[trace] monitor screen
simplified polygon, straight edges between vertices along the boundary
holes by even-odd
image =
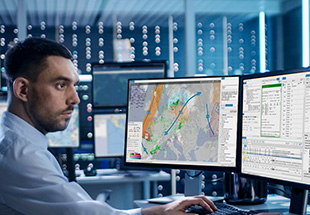
[[[110,157],[119,157],[123,156],[124,150],[125,135],[125,131],[126,113],[93,113],[94,137],[94,142],[95,156],[99,158]]]
[[[287,72],[277,73],[277,72],[262,74],[258,76],[244,76],[243,81],[242,124],[242,163],[241,172],[246,174],[263,177],[295,183],[310,185],[310,83],[310,71],[302,71],[300,72]]]
[[[234,76],[230,77],[204,77],[165,79],[147,80],[129,80],[126,138],[125,155],[125,164],[130,165],[155,165],[163,167],[167,167],[187,169],[222,169],[237,168],[237,145],[239,86],[239,76]]]
[[[93,85],[92,92],[93,90],[93,108],[100,107],[125,107],[127,104],[127,89],[128,79],[140,79],[157,78],[161,78],[166,77],[166,62],[131,62],[127,63],[115,63],[93,64],[92,67],[92,71],[93,77],[92,81]]]
[[[80,137],[79,139],[80,134],[79,129],[79,111],[78,107],[75,107],[67,128],[63,131],[53,132],[46,135],[48,137],[49,141],[48,143],[49,147],[57,147],[72,148],[79,147]]]
[[[7,102],[5,101],[0,101],[0,118],[1,118],[2,113],[7,110]]]
[[[4,76],[4,68],[3,66],[0,72],[0,92],[7,92],[6,80]]]

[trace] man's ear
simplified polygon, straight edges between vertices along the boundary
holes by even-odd
[[[29,80],[23,77],[19,77],[15,79],[13,83],[13,92],[15,96],[16,97],[21,100],[25,102],[29,101],[28,100]]]

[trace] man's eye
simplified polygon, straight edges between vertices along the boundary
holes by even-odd
[[[65,85],[64,83],[58,83],[57,86],[57,88],[62,89],[66,86]]]

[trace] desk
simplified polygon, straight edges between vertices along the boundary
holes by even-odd
[[[134,208],[134,200],[139,199],[144,199],[151,198],[150,194],[151,192],[151,184],[152,182],[153,192],[157,197],[157,181],[170,181],[170,174],[163,171],[158,172],[138,171],[119,171],[115,169],[108,169],[106,170],[97,170],[97,176],[85,176],[83,171],[78,172],[79,176],[76,179],[79,184],[84,188],[93,199],[97,199],[96,198],[98,194],[105,190],[112,190],[108,203],[112,206],[118,209],[130,209]]]
[[[250,210],[254,210],[261,213],[262,212],[268,212],[272,213],[273,212],[277,212],[283,214],[290,214],[289,211],[290,199],[286,198],[282,196],[271,194],[272,195],[268,195],[267,201],[263,204],[253,205],[237,205],[237,207],[244,209]],[[154,203],[150,203],[146,200],[136,200],[134,201],[135,207],[144,208],[159,205]],[[307,214],[310,214],[310,207],[308,206],[307,210]],[[212,197],[209,198],[212,199]]]

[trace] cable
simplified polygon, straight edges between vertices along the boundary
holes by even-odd
[[[218,178],[206,180],[204,181],[208,182],[215,182],[224,181],[224,177],[220,177],[222,178]]]
[[[284,189],[279,188],[273,185],[270,185],[269,183],[269,188],[271,188],[275,190],[277,190],[284,193],[286,196],[286,197],[291,198],[291,194]]]

